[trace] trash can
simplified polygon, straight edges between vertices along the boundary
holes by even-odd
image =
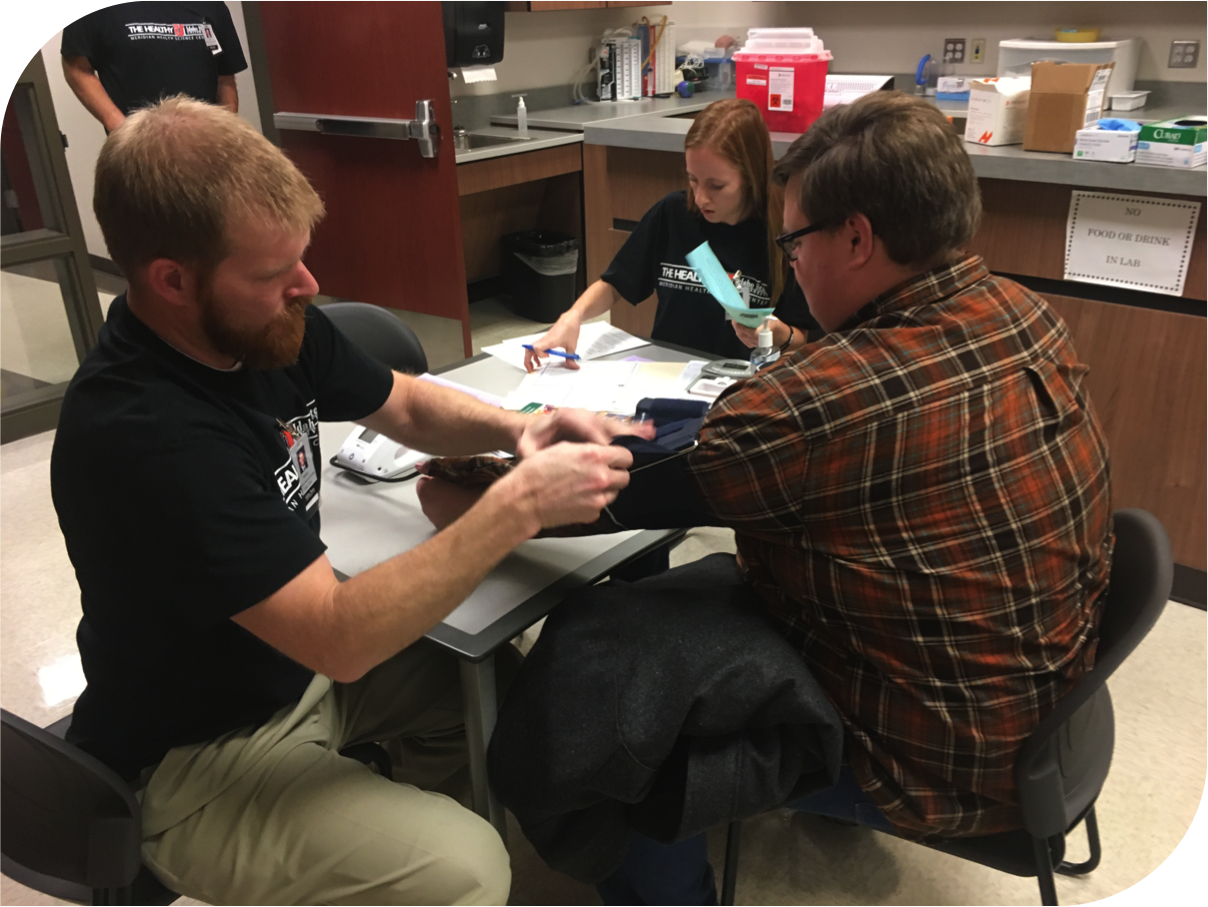
[[[571,307],[575,299],[575,285],[579,252],[579,240],[567,234],[549,230],[532,230],[503,236],[504,262],[504,275],[512,300],[512,309],[516,314],[537,322],[552,322]]]

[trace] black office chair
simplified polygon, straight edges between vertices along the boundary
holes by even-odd
[[[43,729],[0,708],[0,795],[0,872],[19,883],[62,900],[80,903],[169,905],[179,897],[141,864],[141,809],[129,785],[103,763],[63,739],[71,720],[71,715]],[[376,743],[362,743],[343,748],[340,755],[376,766],[379,774],[392,781],[391,760],[383,747]]]
[[[927,846],[1015,875],[1038,878],[1042,904],[1058,905],[1054,874],[1082,875],[1093,871],[1100,863],[1101,851],[1094,805],[1109,770],[1114,743],[1113,709],[1106,681],[1153,627],[1165,606],[1172,588],[1173,562],[1169,539],[1161,523],[1145,510],[1131,509],[1114,513],[1116,545],[1101,623],[1096,663],[1026,740],[1017,760],[1016,776],[1025,829],[988,836],[929,840]],[[734,904],[740,822],[730,824],[721,904]],[[1084,821],[1091,855],[1082,863],[1065,862],[1066,836]]]
[[[0,710],[0,792],[0,861],[3,874],[28,887],[63,900],[96,904],[169,904],[178,898],[141,864],[141,809],[129,786],[105,764],[55,735],[65,732],[70,717],[44,730],[4,710]]]
[[[386,309],[363,302],[339,301],[322,306],[322,310],[345,336],[364,352],[398,371],[416,374],[427,373],[428,363],[422,345],[412,329],[403,321]]]

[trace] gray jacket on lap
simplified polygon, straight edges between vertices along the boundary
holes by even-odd
[[[573,596],[553,611],[507,696],[489,747],[490,781],[498,797],[515,814],[527,837],[550,866],[588,883],[604,879],[621,864],[631,829],[670,844],[718,823],[754,815],[830,786],[838,776],[843,743],[840,720],[795,649],[759,614],[757,599],[744,583],[733,555],[714,555],[636,583],[606,583]]]

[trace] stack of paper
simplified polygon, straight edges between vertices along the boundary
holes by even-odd
[[[605,322],[592,322],[582,325],[580,330],[577,353],[581,360],[590,360],[631,349],[649,345],[649,341],[634,336]],[[546,335],[542,333],[513,338],[481,349],[487,353],[520,369],[524,369],[525,352],[523,344],[532,344]]]

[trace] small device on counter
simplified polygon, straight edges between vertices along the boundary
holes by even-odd
[[[417,464],[432,458],[429,454],[408,448],[373,430],[360,425],[350,435],[330,462],[334,466],[345,469],[363,477],[379,481],[401,481],[415,477]]]
[[[734,359],[721,359],[708,362],[700,370],[703,376],[737,379],[753,376],[755,370],[750,361]]]

